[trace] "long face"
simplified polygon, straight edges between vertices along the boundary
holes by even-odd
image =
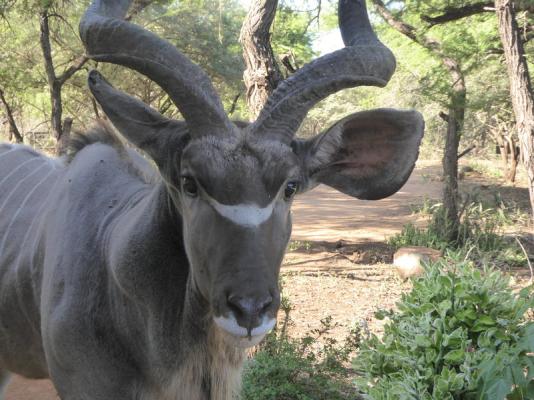
[[[291,232],[290,206],[301,180],[301,174],[296,157],[289,146],[276,142],[238,135],[230,138],[205,137],[193,141],[185,148],[181,160],[179,181],[180,193],[180,207],[184,223],[183,229],[185,245],[192,268],[192,275],[197,288],[211,305],[215,323],[234,342],[240,346],[250,346],[258,343],[269,330],[273,328],[280,301],[278,282],[279,269]]]

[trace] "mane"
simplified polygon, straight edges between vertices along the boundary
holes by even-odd
[[[122,157],[127,151],[123,142],[109,122],[100,119],[88,130],[84,132],[77,131],[71,136],[66,154],[67,158],[67,163],[70,163],[81,150],[90,145],[96,143],[106,144],[116,149]]]
[[[84,132],[75,132],[71,137],[66,155],[66,160],[67,164],[73,161],[77,154],[86,147],[93,144],[98,143],[104,144],[110,146],[116,150],[120,158],[124,163],[128,172],[137,177],[146,183],[155,183],[158,179],[139,163],[139,161],[132,155],[136,153],[134,149],[129,148],[126,143],[109,122],[102,120],[97,120],[95,124],[88,130]],[[142,155],[137,152],[139,159],[143,159]]]

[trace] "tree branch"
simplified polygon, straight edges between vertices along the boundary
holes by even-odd
[[[457,158],[459,159],[463,157],[475,149],[477,147],[474,145],[472,145],[466,149],[459,154],[458,154]]]
[[[12,135],[15,136],[17,143],[21,143],[23,142],[23,138],[18,128],[14,119],[12,111],[9,105],[9,104],[5,98],[3,90],[0,87],[0,100],[4,106],[10,129]]]
[[[443,10],[440,15],[434,16],[421,16],[422,20],[432,26],[457,20],[481,13],[490,12],[495,12],[494,0],[490,1],[484,1],[459,7],[448,7]],[[516,11],[525,11],[534,13],[534,5],[530,5],[526,1],[522,2],[515,3]]]
[[[129,13],[125,18],[126,21],[130,21],[134,18],[153,2],[153,0],[137,0],[135,1],[134,1]]]
[[[40,16],[40,42],[43,55],[45,63],[45,69],[49,85],[51,86],[56,80],[56,76],[52,56],[50,41],[49,18],[48,14],[48,10],[43,10]]]
[[[450,7],[445,8],[441,15],[435,16],[433,17],[424,15],[420,18],[425,22],[431,26],[457,20],[474,15],[485,12],[494,12],[495,10],[493,1],[485,1],[456,8]]]
[[[372,0],[372,2],[375,6],[378,12],[387,23],[392,27],[402,34],[406,36],[413,41],[426,48],[437,53],[441,54],[441,44],[435,40],[422,35],[419,35],[415,27],[406,23],[395,16],[394,16],[384,4],[382,0]]]
[[[237,104],[238,101],[241,95],[241,92],[240,92],[236,95],[235,95],[231,105],[231,107],[228,113],[230,115],[232,115],[235,111]]]
[[[57,79],[60,85],[62,85],[69,79],[78,71],[82,68],[89,59],[86,55],[82,55],[75,60],[72,65],[67,68]]]

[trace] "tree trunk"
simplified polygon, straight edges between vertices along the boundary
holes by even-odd
[[[499,30],[507,66],[512,103],[516,119],[517,129],[523,161],[527,173],[531,207],[531,216],[534,221],[534,99],[525,52],[515,16],[514,4],[513,0],[494,0],[498,19]]]
[[[450,96],[450,107],[448,111],[447,130],[443,160],[444,181],[443,204],[447,219],[450,225],[447,228],[446,235],[450,241],[456,241],[458,237],[459,220],[458,205],[458,152],[460,140],[462,134],[464,123],[466,104],[466,87],[464,77],[458,62],[452,58],[446,57],[442,57],[442,61],[445,67],[449,72],[451,79],[451,86],[452,92]]]
[[[463,112],[457,114],[457,110],[451,108],[449,111],[449,116],[447,124],[447,131],[445,141],[445,147],[442,162],[444,178],[443,199],[443,207],[448,221],[447,226],[443,226],[443,232],[449,241],[456,241],[458,237],[459,220],[458,205],[458,151],[461,132],[461,127],[463,124]]]
[[[463,128],[466,104],[466,87],[463,73],[458,62],[446,54],[440,42],[417,32],[416,28],[406,23],[389,11],[382,0],[372,0],[378,12],[390,26],[411,40],[432,52],[443,64],[450,76],[451,84],[448,115],[440,115],[447,123],[447,133],[443,158],[442,162],[443,166],[444,180],[443,205],[448,221],[444,232],[450,241],[456,241],[458,237],[459,220],[458,209],[458,153],[459,143]]]
[[[504,137],[504,140],[506,144],[505,146],[507,153],[506,179],[507,183],[511,183],[511,184],[515,183],[516,176],[517,166],[519,159],[520,152],[518,148],[517,149],[517,144],[514,137],[513,138],[513,133],[509,133],[508,136]],[[508,155],[510,156],[508,159]]]
[[[40,43],[44,59],[45,69],[47,77],[51,100],[51,118],[52,134],[56,141],[56,150],[63,149],[61,142],[64,131],[62,124],[62,98],[61,94],[64,83],[74,75],[77,71],[81,69],[88,59],[84,56],[79,57],[63,74],[57,76],[54,67],[50,42],[49,17],[47,8],[40,13]],[[68,137],[65,141],[67,143]]]
[[[56,144],[56,154],[59,156],[65,155],[67,151],[70,139],[70,136],[73,120],[72,118],[65,118],[62,125],[62,134],[60,138]]]
[[[257,117],[272,92],[277,86],[282,79],[282,77],[271,46],[271,39],[270,28],[274,19],[278,3],[278,0],[253,0],[248,13],[241,29],[240,37],[240,41],[243,47],[243,55],[246,68],[243,76],[246,88],[246,99],[249,111],[253,118]]]
[[[507,172],[506,179],[508,183],[514,184],[516,179],[517,166],[518,164],[520,152],[519,152],[514,143],[512,148],[511,149],[511,154],[510,165]]]
[[[8,122],[10,131],[10,136],[13,136],[14,136],[17,143],[23,143],[23,137],[20,132],[18,128],[15,120],[10,106],[5,97],[2,89],[0,87],[0,100],[4,107]]]
[[[56,142],[60,140],[62,133],[62,110],[61,85],[58,81],[55,73],[50,42],[49,19],[48,14],[48,10],[44,9],[40,15],[40,43],[44,59],[45,66],[51,101],[51,120],[52,134],[56,141]]]

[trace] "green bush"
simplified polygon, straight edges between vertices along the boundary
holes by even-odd
[[[531,319],[534,302],[531,287],[515,294],[509,287],[507,278],[499,272],[489,269],[482,271],[474,267],[472,263],[449,259],[427,267],[425,275],[415,280],[411,292],[402,296],[397,311],[379,312],[376,317],[389,317],[382,339],[374,335],[361,343],[359,355],[352,361],[359,375],[357,383],[373,400],[432,400],[469,400],[534,399],[534,324]]]
[[[526,265],[526,257],[521,248],[514,239],[503,235],[503,227],[512,223],[511,217],[508,213],[509,209],[503,205],[494,207],[487,207],[478,201],[464,205],[461,215],[461,222],[455,239],[451,240],[451,224],[441,204],[436,204],[429,206],[425,202],[424,211],[433,216],[426,228],[419,228],[410,223],[404,226],[402,232],[390,238],[389,244],[396,248],[407,246],[424,246],[443,251],[447,249],[455,249],[481,264],[488,263],[498,266],[506,266],[513,267]]]
[[[286,315],[285,322],[282,327],[269,334],[254,357],[248,361],[245,367],[243,379],[242,400],[355,400],[357,391],[348,378],[347,366],[352,355],[358,346],[360,338],[359,330],[355,329],[350,334],[344,344],[340,344],[334,339],[326,336],[333,327],[331,317],[321,320],[322,328],[313,331],[303,339],[293,339],[288,337],[286,331],[290,308],[289,304],[286,299],[281,306]]]

